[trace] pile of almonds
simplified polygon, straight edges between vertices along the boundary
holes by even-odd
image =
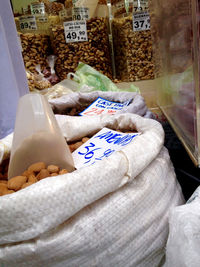
[[[1,196],[13,193],[25,188],[45,178],[50,177],[56,176],[68,173],[69,172],[65,169],[61,169],[56,165],[51,165],[45,166],[47,165],[43,162],[38,162],[33,164],[28,167],[28,169],[23,172],[22,175],[13,177],[9,180],[7,180],[8,176],[8,170],[9,160],[4,160],[2,164],[0,166],[0,196]],[[72,153],[82,145],[90,139],[90,137],[83,137],[82,139],[78,141],[74,141],[68,144],[69,148],[71,152]],[[130,131],[128,130],[123,131],[119,130],[115,130],[119,132],[133,133],[133,130]]]
[[[45,166],[47,165],[43,162],[38,162],[33,164],[19,176],[14,177],[7,181],[8,177],[8,172],[9,160],[4,160],[2,164],[0,166],[0,196],[10,194],[25,188],[45,178],[50,177],[56,176],[68,173],[66,169],[61,169],[56,165],[51,165]],[[88,141],[90,137],[85,137],[80,140],[81,141],[72,142],[69,146],[71,153],[74,151],[84,143]]]
[[[43,162],[38,162],[33,164],[25,171],[20,176],[16,176],[7,181],[7,175],[2,176],[4,175],[1,174],[0,179],[0,196],[1,196],[13,193],[21,189],[23,189],[45,178],[49,177],[56,176],[68,173],[66,169],[61,169],[56,165],[51,165],[45,166],[47,165]]]
[[[74,142],[73,141],[70,145],[69,143],[69,148],[71,152],[72,153],[91,138],[87,137],[83,137],[82,140]]]

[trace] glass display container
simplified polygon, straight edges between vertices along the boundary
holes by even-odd
[[[154,0],[149,2],[151,17],[151,27],[153,36],[154,50],[154,57],[156,64],[156,68],[155,72],[157,84],[157,100],[159,106],[165,115],[189,154],[196,166],[200,167],[200,105],[199,96],[200,92],[199,77],[200,72],[199,64],[200,60],[199,55],[199,21],[200,17],[199,8],[200,1],[194,0],[170,0],[166,2],[165,0]]]

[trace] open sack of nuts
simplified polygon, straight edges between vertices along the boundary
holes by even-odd
[[[50,176],[14,193],[5,195],[0,197],[0,262],[5,265],[14,266],[93,266],[144,266],[149,267],[158,266],[164,256],[166,242],[168,234],[168,215],[172,207],[179,205],[184,202],[179,184],[176,179],[175,173],[167,151],[163,146],[164,134],[162,127],[157,121],[145,118],[132,114],[120,114],[111,116],[81,117],[74,117],[62,115],[57,115],[57,121],[68,143],[81,140],[85,137],[92,136],[104,127],[116,130],[141,133],[135,139],[121,150],[89,166],[78,169],[70,173],[51,177]]]
[[[55,99],[50,99],[49,101],[55,114],[60,114],[74,116],[78,116],[80,112],[82,112],[88,108],[91,104],[99,98],[114,102],[121,104],[128,102],[122,109],[117,111],[119,113],[132,113],[137,114],[141,116],[149,118],[153,118],[153,114],[149,111],[145,103],[144,98],[140,94],[133,92],[109,92],[96,91],[88,93],[83,93],[79,92],[67,94]],[[90,113],[87,115],[93,114],[93,109],[95,116],[95,108],[92,108]],[[96,108],[96,114],[102,114],[100,110]],[[100,109],[104,108],[104,106],[100,106]],[[111,112],[113,110],[110,110],[110,114],[115,114]]]

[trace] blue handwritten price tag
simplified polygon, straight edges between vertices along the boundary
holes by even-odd
[[[141,134],[139,133],[125,133],[119,132],[109,129],[105,127],[85,143],[72,153],[73,158],[75,166],[77,169],[94,164],[96,162],[105,158],[107,158],[115,152],[120,150],[124,147],[132,142],[134,138]]]
[[[89,116],[105,114],[114,114],[118,111],[122,110],[124,107],[129,105],[132,100],[132,99],[123,103],[120,103],[109,101],[100,97],[98,97],[89,107],[79,114],[79,115],[84,116]]]

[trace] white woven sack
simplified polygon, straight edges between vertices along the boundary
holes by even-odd
[[[115,153],[109,157],[90,166],[61,176],[46,178],[31,186],[12,194],[0,197],[0,262],[6,266],[22,267],[27,266],[41,267],[52,266],[64,267],[95,266],[126,266],[149,267],[158,266],[164,255],[164,250],[168,233],[168,215],[171,208],[183,203],[183,197],[175,176],[174,170],[167,151],[163,146],[164,133],[160,124],[156,121],[131,114],[123,114],[110,116],[84,117],[56,116],[65,136],[70,140],[89,134],[105,126],[117,129],[135,129],[142,134],[119,152]]]
[[[144,99],[140,94],[133,92],[112,92],[92,91],[94,92],[87,93],[83,93],[79,92],[68,94],[58,98],[52,99],[49,100],[49,102],[52,106],[53,109],[57,109],[58,111],[62,111],[68,108],[72,108],[77,106],[84,102],[89,103],[93,102],[99,97],[103,98],[110,101],[123,103],[132,99],[133,99],[131,103],[126,108],[125,106],[123,110],[119,111],[119,113],[130,113],[137,114],[141,116],[149,118],[153,118],[153,114],[149,111],[145,103]]]
[[[169,237],[167,243],[166,258],[166,262],[165,267],[169,267],[173,266],[178,267],[200,267],[200,254],[199,250],[200,246],[200,185],[193,194],[187,203],[188,204],[172,209],[169,218],[170,228]]]

